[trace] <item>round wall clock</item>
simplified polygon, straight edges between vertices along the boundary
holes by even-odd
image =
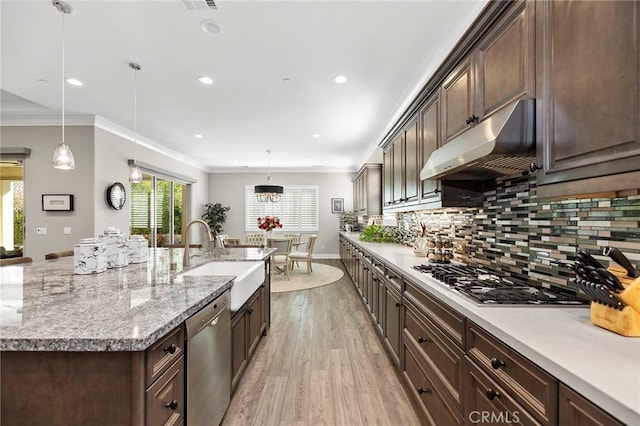
[[[111,185],[107,187],[106,198],[107,204],[112,208],[116,210],[121,210],[126,202],[126,190],[123,184],[119,182],[116,182]]]

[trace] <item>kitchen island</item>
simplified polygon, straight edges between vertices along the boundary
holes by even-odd
[[[415,288],[462,320],[461,329],[467,329],[460,336],[460,346],[467,356],[463,357],[461,366],[478,363],[472,357],[478,354],[477,348],[473,346],[479,330],[519,354],[538,368],[549,374],[556,384],[549,385],[550,393],[556,392],[556,404],[558,386],[571,389],[624,424],[640,424],[640,339],[624,337],[593,325],[590,320],[588,307],[574,307],[526,305],[505,306],[491,305],[478,305],[428,275],[417,270],[412,267],[428,262],[426,258],[415,256],[411,248],[397,244],[361,242],[358,233],[341,232],[343,243],[350,244],[363,252],[365,257],[373,258],[376,264],[383,264],[387,266],[386,270],[401,276],[402,288],[396,306],[406,310],[405,318],[415,318],[408,305],[415,305]],[[507,379],[506,373],[511,367],[504,368],[499,365],[489,366],[488,371],[497,371],[499,379]],[[539,383],[523,383],[522,391],[526,392],[528,388],[534,389]],[[402,339],[408,339],[412,331],[405,328]],[[551,415],[550,424],[562,424],[555,416]],[[408,344],[410,353],[416,354],[415,345]],[[387,311],[394,308],[392,301],[387,307]],[[464,387],[469,388],[469,382],[462,381]],[[469,389],[460,389],[460,399],[464,391]],[[420,396],[431,394],[419,391]]]
[[[191,268],[182,268],[183,249],[150,249],[147,263],[135,264],[93,275],[74,275],[72,257],[1,268],[0,352],[2,415],[2,424],[86,424],[153,424],[150,414],[161,395],[174,394],[165,410],[181,411],[183,404],[173,404],[183,391],[182,369],[184,341],[183,323],[232,287],[235,276],[208,276],[182,274],[211,261],[264,261],[268,273],[267,259],[274,249],[238,248],[233,249],[191,250]],[[268,306],[265,307],[268,329]],[[263,300],[269,304],[268,294]],[[178,422],[183,416],[174,416]]]

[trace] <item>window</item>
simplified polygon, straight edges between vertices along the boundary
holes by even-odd
[[[184,230],[182,220],[185,200],[183,196],[185,185],[144,173],[142,183],[131,183],[131,234],[144,235],[150,242],[150,247],[161,247],[167,244],[180,243],[183,239]],[[156,244],[152,243],[155,239]]]
[[[245,232],[254,232],[258,231],[257,224],[257,218],[261,216],[270,215],[279,217],[283,227],[280,231],[287,232],[317,232],[319,227],[318,204],[318,185],[298,185],[284,186],[284,191],[280,203],[261,203],[257,201],[254,192],[254,186],[248,185],[245,188]]]

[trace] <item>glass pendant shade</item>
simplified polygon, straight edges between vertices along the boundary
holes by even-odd
[[[75,162],[73,154],[71,150],[68,145],[67,145],[62,141],[58,143],[58,144],[54,152],[52,161],[54,168],[62,170],[72,170],[75,166]]]
[[[141,183],[142,181],[142,173],[140,169],[137,164],[133,163],[130,167],[129,182],[132,183]]]
[[[62,140],[58,144],[54,152],[52,162],[54,168],[62,170],[71,170],[75,168],[75,162],[73,154],[69,146],[65,144],[65,46],[64,15],[72,13],[72,7],[62,1],[56,0],[53,1],[53,5],[58,11],[62,13],[62,96],[62,128]]]
[[[279,202],[283,193],[283,187],[278,185],[256,185],[254,188],[254,192],[256,196],[257,202]]]

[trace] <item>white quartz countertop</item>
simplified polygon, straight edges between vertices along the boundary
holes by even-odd
[[[640,425],[640,338],[624,337],[594,325],[590,322],[589,307],[543,307],[534,305],[490,306],[478,305],[426,274],[416,270],[411,267],[427,262],[426,258],[415,256],[411,248],[397,244],[373,243],[360,242],[358,233],[346,233],[341,234],[403,275],[407,279],[419,285],[438,299],[471,320],[555,377],[624,423],[630,425]]]
[[[129,266],[91,275],[74,275],[73,270],[73,256],[23,265],[0,267],[0,351],[137,351],[145,349],[231,287],[235,276],[181,276],[183,249],[149,249],[148,262]],[[241,248],[210,250],[191,250],[191,268],[213,261],[258,261],[266,259],[275,249]]]

